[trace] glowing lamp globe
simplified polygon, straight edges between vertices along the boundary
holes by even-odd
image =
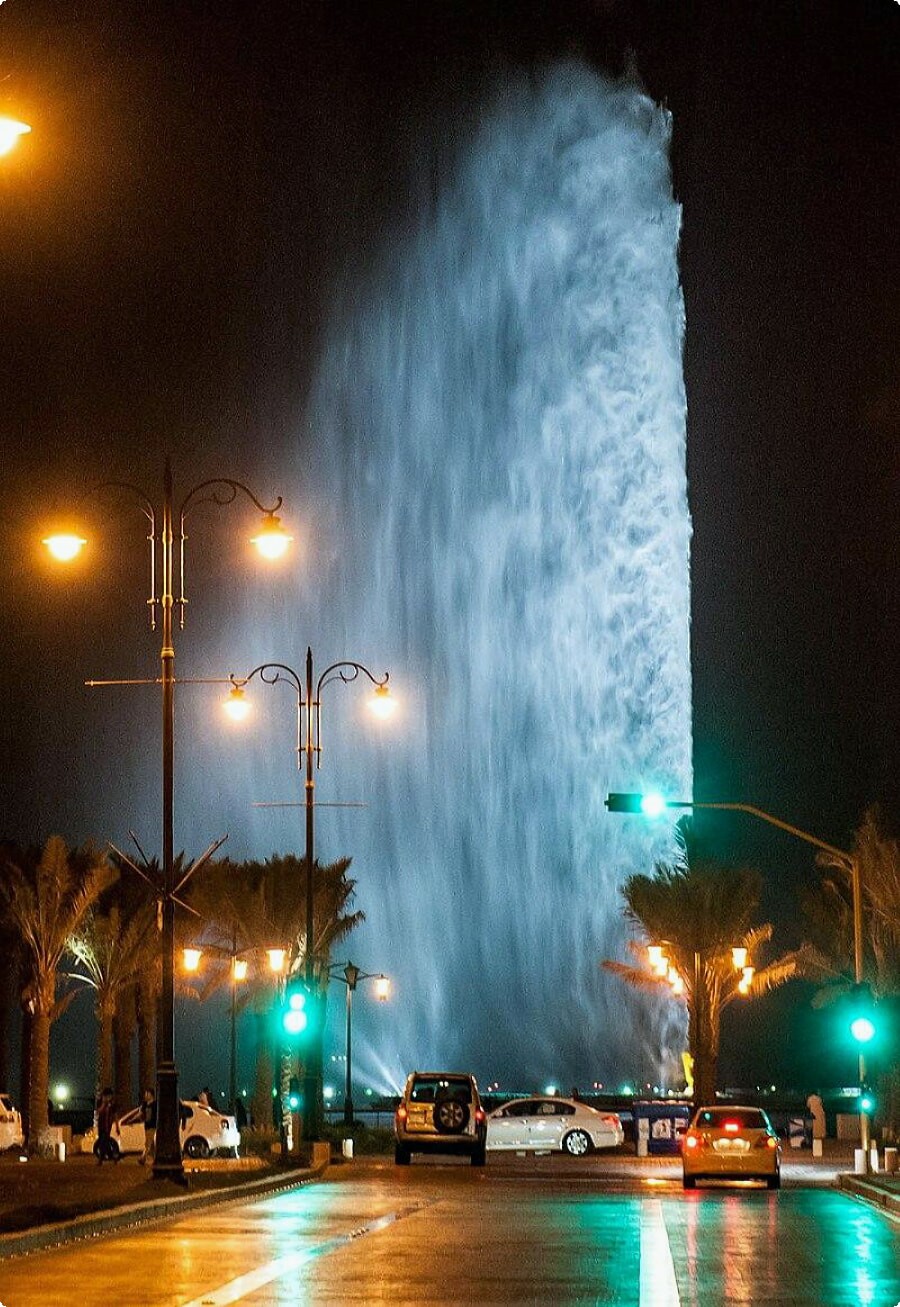
[[[228,716],[235,722],[243,722],[251,712],[251,704],[242,687],[235,685],[223,703],[223,707]]]
[[[0,156],[8,154],[18,142],[21,136],[31,132],[31,126],[7,117],[0,117]]]
[[[76,558],[86,544],[86,539],[73,533],[59,533],[45,538],[42,542],[48,550],[52,557],[61,562],[68,562]]]
[[[396,702],[391,696],[387,685],[380,685],[375,687],[374,693],[369,702],[370,709],[377,718],[385,720],[391,717],[396,707]]]
[[[257,535],[250,539],[264,558],[274,561],[283,557],[287,550],[292,538],[285,530],[279,517],[273,513],[268,513],[263,518]]]

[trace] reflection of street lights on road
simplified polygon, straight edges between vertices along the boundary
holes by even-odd
[[[266,684],[287,683],[296,692],[298,769],[305,755],[305,788],[306,934],[304,978],[307,992],[312,995],[316,989],[314,922],[314,766],[320,766],[322,746],[321,727],[321,697],[325,687],[335,681],[351,684],[362,675],[369,680],[375,689],[370,704],[378,717],[386,718],[394,705],[388,690],[389,672],[379,678],[358,661],[341,660],[329,665],[316,681],[314,677],[312,649],[308,647],[304,677],[285,664],[272,662],[259,665],[243,677],[232,676],[233,688],[224,707],[235,720],[243,720],[247,714],[247,702],[244,687],[257,676]],[[311,1046],[311,1052],[304,1066],[304,1129],[307,1142],[317,1141],[321,1132],[320,1088],[322,1071],[320,1060]]]
[[[280,496],[268,510],[243,483],[224,477],[204,481],[190,489],[175,512],[172,468],[167,458],[164,469],[161,523],[151,499],[138,487],[128,482],[106,482],[99,489],[118,489],[136,497],[149,524],[150,590],[148,605],[152,631],[157,627],[157,615],[161,629],[161,675],[154,683],[162,686],[162,981],[159,1010],[158,1119],[153,1176],[184,1182],[179,1133],[179,1106],[174,1047],[174,963],[176,886],[174,860],[174,711],[175,663],[173,610],[176,605],[180,608],[180,627],[184,625],[187,601],[184,584],[185,524],[188,513],[201,504],[228,505],[243,493],[264,517],[257,538],[265,539],[269,557],[274,557],[270,543],[277,537],[283,552],[290,540],[276,515],[282,503]],[[43,542],[57,560],[72,561],[88,541],[78,533],[50,534]],[[174,594],[176,542],[178,563],[179,595]],[[145,682],[102,681],[88,684],[129,684]],[[161,587],[157,586],[157,555],[161,564]]]
[[[607,795],[605,805],[610,812],[625,813],[643,813],[650,816],[658,816],[668,809],[678,810],[693,809],[742,812],[770,824],[831,855],[850,877],[853,915],[854,952],[854,979],[857,986],[863,982],[863,936],[862,903],[859,862],[855,856],[824,841],[800,828],[788,823],[753,805],[736,802],[701,802],[668,800],[657,794],[648,794],[612,792]],[[860,1138],[867,1168],[869,1149],[869,1116],[864,1103],[860,1105]],[[860,1090],[866,1081],[866,1065],[864,1052],[860,1050],[857,1058]]]
[[[340,964],[336,964],[329,969],[329,978],[341,980],[346,985],[346,1031],[344,1123],[352,1124],[354,1120],[351,1079],[351,1037],[352,997],[359,980],[375,979],[375,997],[381,1002],[386,1002],[390,994],[390,982],[383,973],[364,973],[349,960],[341,969]]]

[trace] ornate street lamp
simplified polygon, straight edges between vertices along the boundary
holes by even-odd
[[[390,995],[390,983],[388,977],[382,973],[367,973],[362,971],[349,960],[342,968],[339,963],[329,968],[329,979],[339,979],[346,985],[346,1016],[345,1093],[343,1118],[345,1125],[353,1124],[354,1116],[351,1081],[351,1035],[352,997],[359,980],[375,980],[375,995],[379,1002],[386,1002]]]
[[[314,900],[314,771],[320,766],[322,749],[321,700],[325,687],[336,680],[347,684],[357,681],[362,674],[374,687],[373,703],[378,716],[385,717],[393,704],[388,691],[389,672],[379,678],[361,663],[342,659],[328,666],[318,679],[314,680],[312,649],[308,647],[304,677],[287,665],[274,662],[259,665],[243,677],[231,676],[232,690],[224,706],[230,715],[241,721],[246,715],[245,687],[256,677],[267,684],[286,683],[295,691],[297,710],[297,748],[298,769],[302,769],[305,758],[305,792],[306,932],[304,981],[307,993],[311,995],[316,992]],[[321,1114],[320,1093],[322,1069],[314,1048],[319,1040],[314,1036],[304,1066],[304,1136],[307,1142],[317,1141],[321,1132]]]
[[[179,1138],[179,1103],[174,1048],[174,983],[175,905],[178,890],[213,849],[209,850],[176,885],[174,859],[174,714],[175,662],[173,608],[179,607],[179,627],[183,629],[187,602],[184,583],[186,519],[190,511],[202,504],[229,505],[241,494],[250,500],[263,517],[268,529],[257,534],[281,535],[286,548],[289,539],[275,514],[283,502],[280,496],[269,509],[244,484],[229,478],[216,478],[203,481],[189,490],[176,510],[171,462],[167,457],[164,467],[162,513],[160,520],[153,503],[143,490],[129,482],[104,482],[98,489],[121,489],[136,498],[148,523],[150,577],[148,605],[151,630],[161,627],[161,675],[156,682],[162,689],[162,884],[161,888],[162,984],[159,1010],[158,1119],[153,1177],[185,1182]],[[56,559],[71,562],[88,542],[78,533],[70,531],[48,536],[43,542]],[[179,593],[175,597],[174,584],[176,548],[178,561]],[[92,681],[88,685],[149,683],[145,682]],[[160,561],[161,583],[157,581],[157,555]]]
[[[29,125],[3,115],[0,119],[0,156],[10,153],[15,147],[23,135],[30,133],[32,129]]]

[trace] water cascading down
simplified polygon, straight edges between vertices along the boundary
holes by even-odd
[[[319,820],[321,858],[352,854],[366,922],[351,939],[354,960],[393,976],[395,999],[389,1011],[359,1002],[353,1012],[358,1077],[386,1090],[413,1067],[473,1069],[484,1082],[530,1089],[553,1079],[565,1089],[650,1075],[680,1043],[678,1009],[629,991],[598,964],[624,952],[621,879],[671,852],[671,827],[605,813],[606,791],[656,785],[684,795],[691,791],[690,531],[685,462],[686,405],[682,373],[683,303],[677,268],[680,210],[671,193],[669,115],[631,82],[611,82],[575,62],[496,88],[449,144],[434,144],[382,247],[337,290],[307,414],[307,445],[295,495],[317,505],[318,589],[305,595],[280,639],[301,650],[313,631],[319,659],[360,656],[376,670],[388,668],[405,711],[386,741],[334,739],[332,795],[368,802],[365,812],[337,809]]]

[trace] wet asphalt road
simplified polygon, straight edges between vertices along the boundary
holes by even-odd
[[[777,1194],[753,1187],[710,1187],[684,1194],[671,1166],[633,1173],[592,1158],[576,1164],[562,1158],[491,1158],[483,1171],[456,1160],[418,1159],[407,1169],[382,1158],[333,1169],[324,1180],[254,1204],[230,1204],[133,1232],[0,1263],[0,1302],[6,1307],[75,1303],[79,1307],[187,1307],[224,1307],[228,1304],[620,1304],[648,1307],[717,1307],[721,1304],[794,1304],[798,1307],[895,1307],[900,1301],[900,1226],[888,1217],[830,1188],[790,1182]]]

